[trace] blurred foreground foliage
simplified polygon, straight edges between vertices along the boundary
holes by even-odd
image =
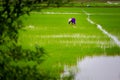
[[[52,78],[49,75],[45,75],[38,70],[37,66],[44,60],[43,57],[45,54],[45,50],[41,47],[36,47],[36,50],[34,51],[23,49],[21,48],[23,47],[15,45],[11,47],[6,51],[4,51],[0,50],[0,79],[3,80],[48,80]]]
[[[44,48],[37,46],[36,45],[35,50],[23,49],[21,45],[18,45],[19,30],[23,27],[22,22],[20,18],[23,15],[28,14],[29,16],[29,12],[33,10],[34,9],[33,5],[36,4],[41,3],[41,1],[39,0],[0,0],[0,80],[57,80],[53,77],[49,76],[49,74],[44,74],[38,69],[38,65],[40,65],[44,59],[44,57],[46,54]]]

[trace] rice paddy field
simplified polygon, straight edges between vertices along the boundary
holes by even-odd
[[[57,76],[64,71],[63,70],[64,65],[75,65],[78,59],[81,59],[86,56],[92,56],[107,55],[112,56],[116,55],[120,55],[120,8],[49,8],[41,10],[41,12],[31,12],[30,16],[28,16],[24,15],[22,19],[25,27],[19,31],[19,44],[23,44],[21,45],[26,49],[35,49],[35,45],[38,45],[42,47],[46,50],[47,54],[44,58],[46,58],[44,62],[38,66],[39,70],[43,72],[49,72],[50,75],[55,75]],[[68,24],[68,19],[70,18],[72,17],[76,18],[76,25]]]

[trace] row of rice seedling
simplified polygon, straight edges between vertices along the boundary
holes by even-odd
[[[20,44],[22,44],[24,48],[27,48],[34,49],[34,46],[37,45],[44,47],[48,54],[48,55],[49,56],[45,57],[45,61],[40,65],[39,64],[39,69],[45,71],[50,71],[52,76],[52,74],[58,74],[62,72],[64,64],[76,64],[76,61],[78,57],[81,58],[85,56],[100,55],[118,55],[120,52],[120,51],[119,47],[115,44],[113,40],[106,35],[101,32],[96,26],[87,21],[87,17],[89,17],[82,11],[85,10],[89,12],[91,11],[95,11],[95,9],[89,8],[91,9],[77,8],[51,8],[49,9],[43,10],[43,12],[60,12],[58,11],[65,13],[65,12],[70,13],[75,12],[80,14],[42,14],[38,12],[32,12],[30,15],[32,16],[24,16],[23,20],[26,27],[20,31],[19,45]],[[76,23],[75,28],[71,25],[68,24],[68,19],[72,17],[75,17],[76,19]],[[91,18],[95,20],[92,21],[97,22],[98,18],[97,20],[94,16],[96,15],[91,16]],[[100,11],[96,8],[97,11],[93,13],[100,13],[98,12]],[[104,23],[104,21],[102,22],[101,20],[101,23]],[[100,9],[102,10],[103,9],[104,11],[104,8]],[[100,19],[103,17],[99,18]]]
[[[99,9],[91,9],[93,10],[86,9],[90,14],[94,13],[98,13],[98,12],[100,13],[98,14],[103,13],[103,15],[98,15],[99,14],[92,15],[91,14],[91,19],[97,23],[102,25],[104,29],[108,31],[110,33],[114,35],[120,40],[120,34],[119,30],[120,28],[119,23],[120,21],[119,16],[120,18],[120,13],[119,8],[107,8],[103,9],[101,8]]]

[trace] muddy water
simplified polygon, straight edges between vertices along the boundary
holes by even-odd
[[[120,80],[120,56],[110,57],[105,56],[102,56],[98,57],[87,57],[77,63],[78,72],[76,72],[75,77],[74,79],[77,80]]]

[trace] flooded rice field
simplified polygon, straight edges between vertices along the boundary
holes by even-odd
[[[86,57],[83,59],[78,61],[76,67],[75,66],[73,67],[67,67],[65,66],[64,70],[64,74],[63,72],[62,77],[67,76],[72,74],[73,76],[74,74],[74,80],[120,80],[120,56],[97,56],[93,57]]]

